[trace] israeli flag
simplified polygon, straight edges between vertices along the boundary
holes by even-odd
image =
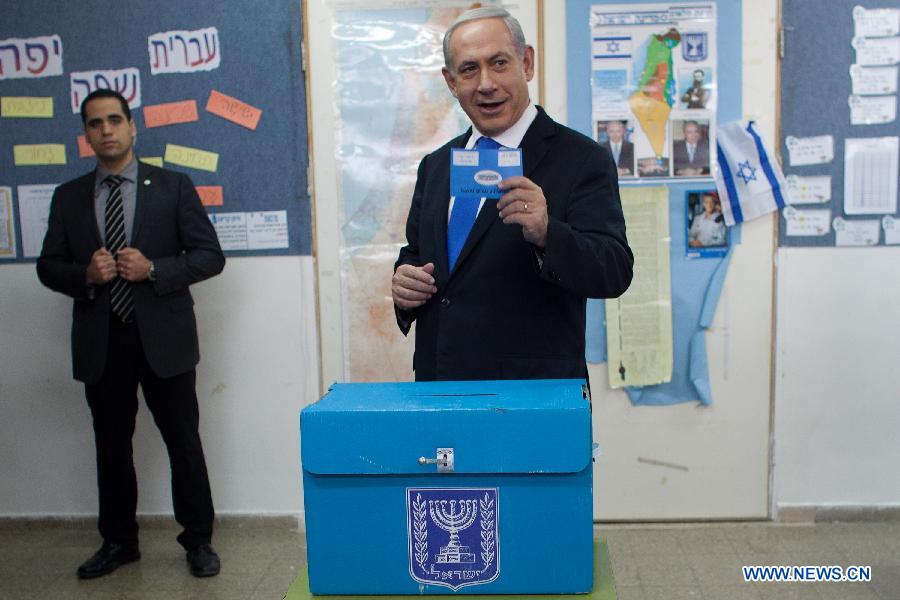
[[[714,173],[726,224],[730,226],[762,216],[784,207],[785,178],[777,162],[772,160],[762,140],[753,127],[753,121],[746,123],[738,121],[721,125],[717,131],[717,153],[718,167]]]

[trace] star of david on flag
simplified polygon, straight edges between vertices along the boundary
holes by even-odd
[[[754,219],[777,210],[785,205],[783,190],[785,179],[779,165],[770,159],[766,146],[750,122],[736,121],[719,126],[717,133],[717,156],[718,164],[715,173],[716,184],[722,203],[723,215],[728,226]]]

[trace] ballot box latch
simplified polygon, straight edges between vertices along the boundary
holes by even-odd
[[[427,458],[424,456],[419,457],[418,461],[420,465],[436,464],[438,473],[453,473],[455,468],[454,465],[454,448],[437,448],[435,454],[435,458]]]

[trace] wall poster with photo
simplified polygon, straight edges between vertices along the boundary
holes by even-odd
[[[714,147],[717,97],[716,4],[687,2],[679,4],[645,4],[638,13],[628,4],[596,4],[591,7],[592,112],[595,140],[609,148],[616,161],[620,178],[709,177],[715,158],[709,149]]]
[[[721,258],[727,254],[729,246],[729,233],[725,223],[719,196],[715,189],[690,191],[686,192],[686,214],[685,224],[686,258]]]

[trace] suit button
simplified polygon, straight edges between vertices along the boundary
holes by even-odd
[[[445,297],[441,300],[441,302],[442,306],[446,307],[450,305],[451,303],[450,299]]]

